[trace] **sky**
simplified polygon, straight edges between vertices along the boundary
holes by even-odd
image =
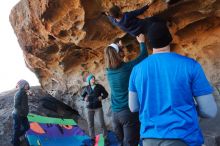
[[[33,73],[26,67],[24,59],[22,50],[19,45],[15,34],[9,21],[9,17],[11,9],[20,1],[18,0],[5,0],[1,2],[0,9],[1,10],[0,17],[0,69],[0,93],[4,91],[7,91],[15,88],[16,84],[20,79],[24,79],[28,81],[31,86],[39,85],[39,82],[34,73]]]

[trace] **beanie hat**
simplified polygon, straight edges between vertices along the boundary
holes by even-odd
[[[109,45],[110,47],[114,48],[117,53],[119,53],[119,48],[117,44],[113,43]]]
[[[149,27],[147,35],[149,40],[149,42],[153,48],[161,48],[166,46],[169,45],[172,40],[172,37],[170,33],[168,28],[165,23],[160,22],[156,22],[154,23]]]
[[[87,83],[90,84],[90,80],[94,77],[96,77],[92,74],[89,74],[86,79]]]
[[[30,86],[29,85],[29,83],[25,80],[21,79],[23,80],[18,81],[16,85],[16,88],[23,89],[25,86],[26,85]]]

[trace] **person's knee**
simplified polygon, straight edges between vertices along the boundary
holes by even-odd
[[[94,119],[89,118],[87,119],[88,127],[94,127]]]
[[[25,120],[21,123],[24,130],[26,131],[30,128],[30,124],[27,119]]]
[[[20,129],[20,122],[15,120],[13,122],[13,128],[16,129]]]
[[[15,131],[16,131],[20,130],[20,126],[21,127],[19,123],[14,123],[14,127],[13,127]]]
[[[88,127],[94,127],[94,123],[92,119],[89,118],[87,119]]]

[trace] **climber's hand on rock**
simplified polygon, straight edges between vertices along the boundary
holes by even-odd
[[[121,48],[125,47],[124,46],[121,40],[120,39],[117,43],[117,45]]]
[[[137,41],[140,43],[145,42],[145,38],[144,34],[138,34],[140,35],[136,36]]]
[[[108,16],[108,12],[103,11],[103,12],[100,13],[103,15],[104,15]]]

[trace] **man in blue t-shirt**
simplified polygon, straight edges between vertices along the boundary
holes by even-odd
[[[131,74],[129,84],[129,107],[132,112],[135,112],[139,111],[141,126],[140,134],[143,141],[143,146],[157,146],[161,145],[166,146],[187,146],[185,145],[194,146],[201,146],[204,142],[202,134],[199,125],[197,116],[204,118],[214,118],[217,112],[217,107],[214,99],[212,95],[213,90],[208,81],[200,64],[196,61],[190,58],[174,53],[170,53],[170,42],[172,41],[172,37],[166,25],[159,23],[154,23],[150,28],[147,35],[150,43],[153,48],[153,54],[134,67]]]

